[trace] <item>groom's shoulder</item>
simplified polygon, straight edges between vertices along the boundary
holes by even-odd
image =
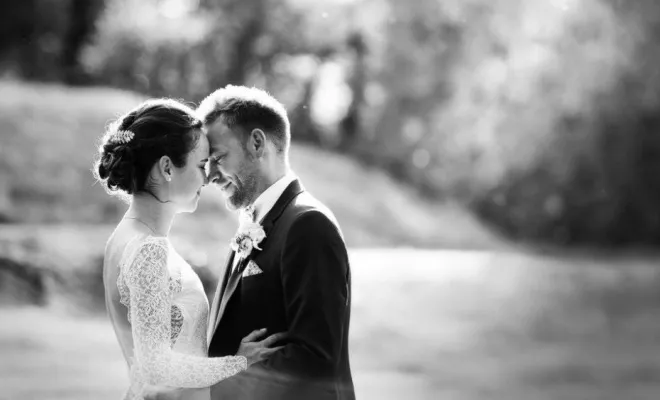
[[[333,212],[323,203],[306,191],[299,194],[296,198],[290,205],[288,214],[288,218],[291,224],[302,225],[314,225],[319,228],[325,227],[336,229],[341,235],[338,222]]]
[[[333,212],[323,203],[308,192],[306,191],[300,194],[292,203],[292,211],[295,217],[299,217],[305,214],[319,214],[324,216],[334,222],[337,222]]]

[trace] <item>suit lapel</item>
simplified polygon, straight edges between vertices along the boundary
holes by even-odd
[[[260,223],[263,227],[266,237],[260,244],[260,248],[264,249],[264,245],[268,240],[269,234],[273,227],[276,220],[278,219],[289,204],[295,197],[304,191],[303,187],[298,180],[294,180],[284,191],[275,204]],[[255,255],[256,249],[249,256],[241,260],[236,268],[236,273],[229,277],[226,271],[223,283],[223,292],[219,297],[220,300],[213,330],[214,333],[221,320],[227,305],[238,285],[242,274],[248,263]],[[231,270],[231,264],[229,264],[228,270]],[[216,298],[218,298],[218,291],[216,291]],[[214,306],[217,301],[214,300]]]
[[[226,283],[226,286],[220,299],[220,303],[216,320],[214,329],[216,329],[219,324],[221,320],[227,305],[237,287],[239,282],[241,278],[242,273],[247,263],[248,258],[241,259],[236,267],[236,271],[234,273],[230,273]]]
[[[294,198],[305,190],[297,179],[292,182],[287,187],[271,209],[262,220],[261,223],[267,236],[260,245],[261,247],[267,241],[269,237],[268,235],[273,227],[274,224]]]
[[[226,259],[226,263],[224,272],[223,276],[219,282],[215,293],[213,302],[211,312],[209,316],[209,331],[208,333],[209,341],[212,336],[217,325],[218,319],[218,313],[220,305],[221,300],[225,291],[231,271],[235,255],[234,251],[230,249]]]

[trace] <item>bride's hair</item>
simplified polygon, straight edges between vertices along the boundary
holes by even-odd
[[[107,128],[102,140],[94,167],[95,176],[108,192],[129,195],[146,190],[149,183],[147,179],[153,165],[163,156],[168,156],[176,167],[185,167],[187,154],[195,148],[202,132],[202,121],[196,117],[194,110],[184,104],[171,99],[152,99],[143,103],[110,124]]]

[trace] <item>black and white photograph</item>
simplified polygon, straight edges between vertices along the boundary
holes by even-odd
[[[0,17],[0,400],[658,400],[660,394],[660,1],[642,0],[6,0]]]

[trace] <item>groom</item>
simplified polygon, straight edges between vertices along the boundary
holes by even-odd
[[[255,248],[239,253],[231,250],[224,274],[220,280],[210,314],[208,356],[217,357],[235,354],[242,338],[254,330],[266,327],[269,334],[285,331],[289,334],[285,341],[274,346],[285,346],[265,361],[255,364],[242,373],[220,382],[211,388],[211,399],[289,400],[302,399],[355,399],[348,354],[348,339],[351,297],[351,279],[348,256],[341,232],[333,213],[306,191],[289,167],[290,127],[285,109],[278,101],[262,90],[230,85],[211,94],[200,104],[198,111],[206,126],[211,147],[209,180],[223,192],[229,209],[242,211],[242,220],[262,225],[266,237]]]

